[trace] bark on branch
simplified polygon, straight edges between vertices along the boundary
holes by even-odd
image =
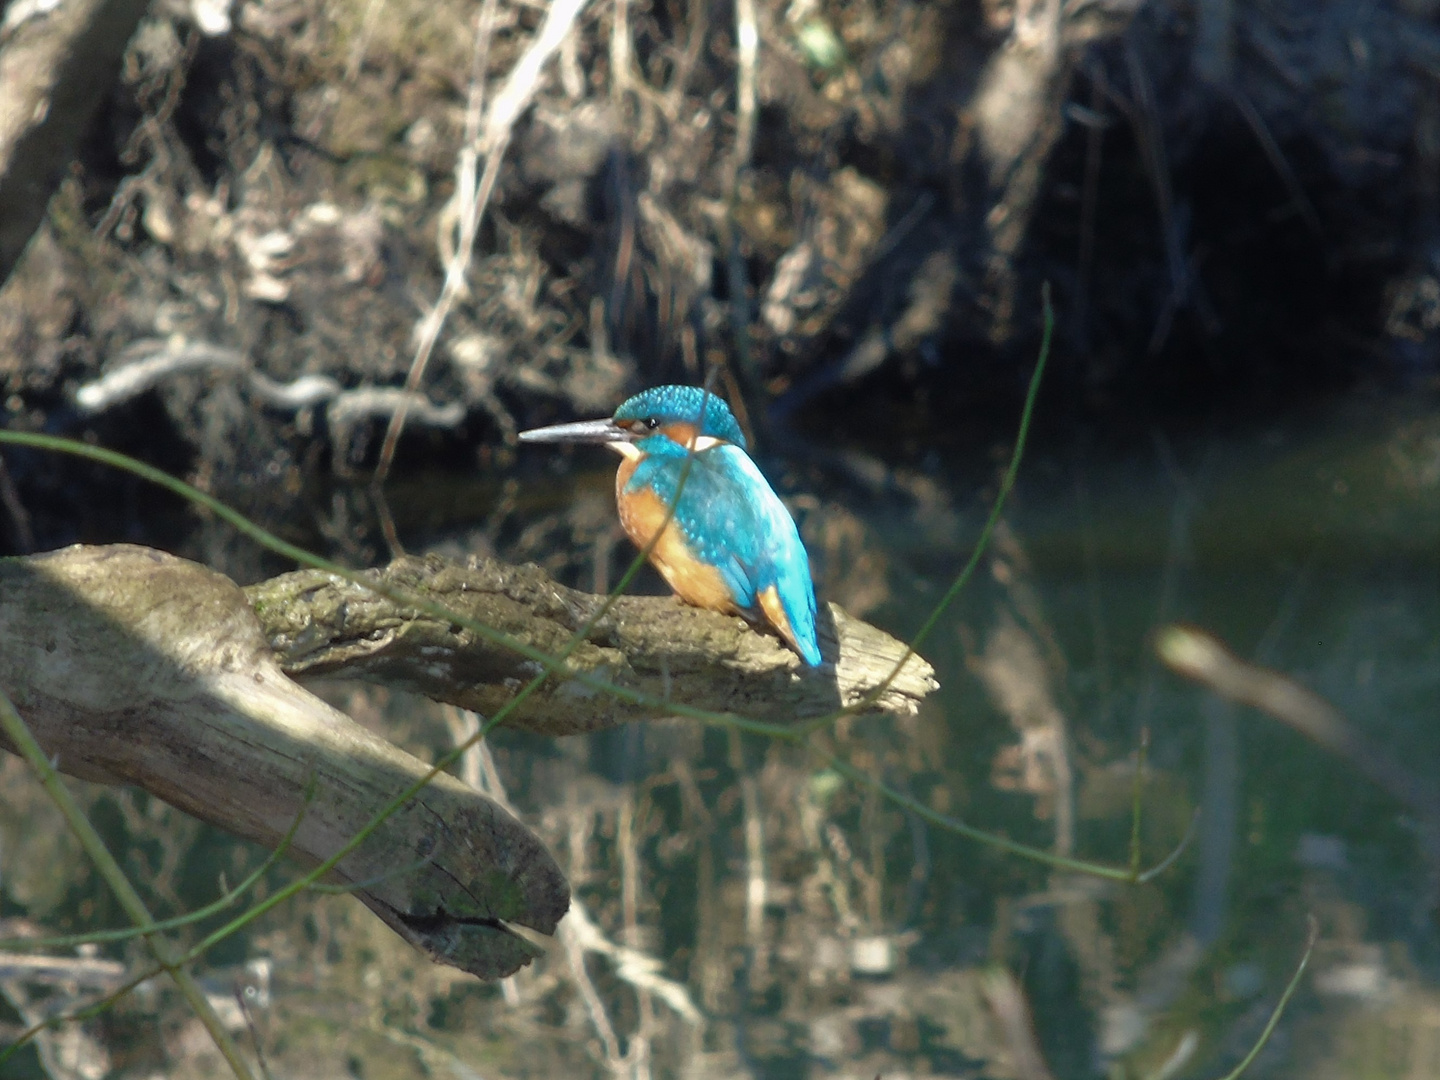
[[[287,675],[344,675],[388,683],[490,714],[540,668],[535,662],[337,576],[304,570],[242,591],[217,572],[151,549],[117,544],[0,561],[0,683],[60,770],[85,780],[135,784],[205,821],[272,847],[303,812],[290,853],[311,866],[331,857],[399,793],[429,772],[429,766],[364,729],[292,681]],[[822,615],[822,649],[831,664],[811,671],[777,641],[734,619],[685,607],[670,598],[621,598],[596,625],[561,676],[553,677],[516,719],[525,727],[552,734],[586,731],[667,712],[626,703],[578,682],[577,672],[700,707],[780,721],[819,715],[856,700],[884,680],[904,652],[902,644],[831,606]],[[435,959],[487,978],[503,977],[536,953],[511,923],[550,935],[569,904],[568,885],[538,838],[493,801],[442,773],[338,864],[335,876],[401,935]],[[434,600],[554,654],[604,600],[555,585],[538,568],[407,558],[368,574],[382,591]],[[935,685],[929,665],[913,656],[873,707],[910,712]],[[313,779],[316,795],[307,806],[303,792]]]
[[[100,102],[114,82],[126,44],[149,5],[149,0],[70,0],[23,22],[0,42],[0,285],[6,280],[45,213],[46,207]]]
[[[0,561],[0,683],[60,771],[91,781],[134,784],[203,820],[273,848],[303,810],[290,853],[310,866],[327,859],[430,767],[363,728],[288,679],[276,663],[242,594],[228,579],[199,565],[138,546],[74,547],[45,555]],[[529,961],[536,949],[506,924],[517,923],[550,935],[569,904],[569,886],[538,838],[506,811],[453,777],[441,774],[339,864],[334,880],[358,886],[354,894],[402,936],[434,959],[491,979],[508,974]],[[316,796],[307,808],[303,792],[313,778]]]
[[[433,601],[551,654],[557,654],[601,606],[605,598],[560,586],[534,565],[516,567],[474,557],[463,565],[434,558],[405,557],[365,575],[381,592],[369,590],[335,575],[309,569],[284,575],[245,590],[284,669],[294,677],[337,675],[379,682],[491,715],[541,669],[535,662],[450,623],[423,614],[382,594],[407,594]],[[695,707],[781,723],[816,717],[858,702],[887,679],[905,652],[904,644],[833,605],[823,605],[818,624],[826,667],[810,671],[774,636],[756,630],[740,619],[690,607],[671,597],[619,597],[568,660],[568,672],[598,676],[615,685]],[[531,696],[508,720],[512,725],[548,735],[575,734],[670,714],[662,707],[637,706],[573,679],[556,677]],[[929,663],[913,655],[872,706],[874,712],[909,713],[937,686]]]

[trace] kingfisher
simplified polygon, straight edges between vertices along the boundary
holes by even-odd
[[[622,526],[679,597],[693,605],[769,624],[810,667],[823,663],[816,636],[816,604],[807,554],[791,515],[749,456],[745,437],[726,403],[704,387],[669,385],[647,390],[625,401],[610,419],[560,424],[519,433],[521,442],[603,443],[622,456],[616,479],[617,508]]]

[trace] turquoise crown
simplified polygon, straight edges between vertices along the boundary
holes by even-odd
[[[647,390],[626,400],[615,413],[613,418],[616,422],[655,419],[662,423],[688,423],[698,425],[698,434],[724,440],[744,450],[748,449],[744,435],[725,401],[713,392],[707,392],[702,386],[666,385]]]

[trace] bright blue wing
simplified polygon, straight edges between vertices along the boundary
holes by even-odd
[[[736,446],[721,445],[708,453],[725,456],[724,471],[746,477],[742,484],[750,493],[747,503],[755,518],[756,526],[752,534],[758,541],[755,561],[747,568],[756,594],[770,586],[775,587],[804,659],[813,666],[821,663],[815,628],[816,604],[808,557],[792,517],[749,456]]]
[[[694,454],[673,519],[698,557],[719,570],[739,608],[758,615],[758,594],[774,585],[806,663],[813,666],[821,663],[815,628],[815,600],[808,558],[790,514],[748,455],[736,445],[722,444]],[[686,458],[686,450],[662,436],[645,440],[642,447],[647,453],[627,485],[631,491],[649,485],[666,504],[674,501]]]

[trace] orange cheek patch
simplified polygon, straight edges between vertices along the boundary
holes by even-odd
[[[667,424],[660,431],[678,445],[684,447],[690,447],[698,437],[698,429],[694,424],[686,422],[675,422]]]

